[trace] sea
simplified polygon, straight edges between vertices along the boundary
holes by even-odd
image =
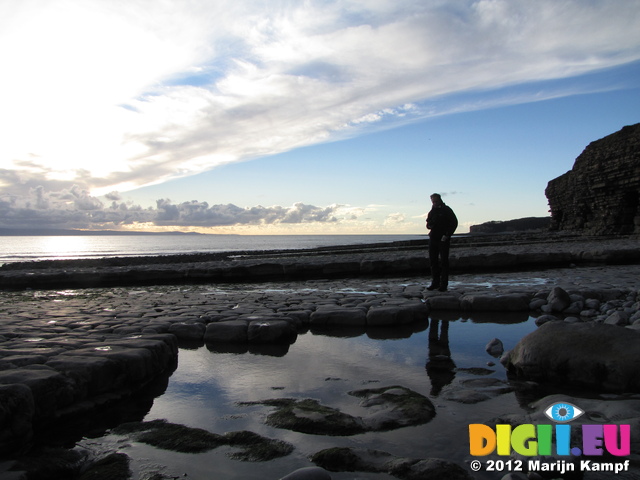
[[[111,257],[148,256],[243,251],[288,250],[376,243],[382,243],[425,238],[425,235],[193,235],[158,234],[154,235],[74,235],[52,236],[0,236],[0,264],[28,261],[107,258]]]

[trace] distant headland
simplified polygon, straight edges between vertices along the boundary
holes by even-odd
[[[65,229],[37,229],[19,228],[15,229],[9,228],[0,228],[0,236],[103,236],[142,235],[207,235],[196,232],[183,232],[179,231],[161,232],[127,231],[107,230],[87,230]]]

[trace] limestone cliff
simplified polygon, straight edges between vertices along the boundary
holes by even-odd
[[[545,191],[549,203],[552,219],[551,228],[557,230],[570,230],[592,235],[623,234],[640,234],[640,124],[626,126],[619,131],[589,144],[576,160],[572,170],[550,181]]]

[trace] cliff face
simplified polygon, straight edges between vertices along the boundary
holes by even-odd
[[[557,230],[567,230],[580,231],[585,234],[595,235],[640,233],[640,123],[631,126],[627,126],[615,133],[589,144],[576,160],[572,170],[550,181],[545,191],[551,211],[551,228]]]

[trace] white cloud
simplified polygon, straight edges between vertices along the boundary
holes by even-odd
[[[87,191],[75,185],[72,188],[51,192],[39,187],[31,189],[28,195],[18,196],[0,195],[0,228],[28,228],[119,229],[124,226],[139,230],[151,228],[158,230],[165,226],[182,229],[191,228],[240,227],[274,225],[315,225],[336,223],[345,220],[338,205],[323,207],[297,203],[289,207],[277,206],[257,206],[244,208],[231,204],[210,206],[205,202],[194,201],[175,204],[167,199],[156,200],[156,208],[143,208],[134,204],[120,201],[120,195],[115,191],[106,196],[111,200],[111,204],[106,205]]]
[[[428,102],[444,96],[574,76],[638,60],[640,56],[640,9],[637,2],[606,0],[590,1],[468,0],[460,2],[370,1],[356,0],[299,2],[238,0],[153,1],[149,0],[7,0],[0,5],[0,105],[0,130],[0,190],[20,194],[41,184],[51,191],[76,183],[95,194],[131,189],[205,171],[222,164],[286,151],[298,147],[348,136],[383,123],[404,121],[445,112],[485,108],[497,104],[540,99],[526,93],[512,98],[494,97],[480,104],[455,103],[435,108]]]

